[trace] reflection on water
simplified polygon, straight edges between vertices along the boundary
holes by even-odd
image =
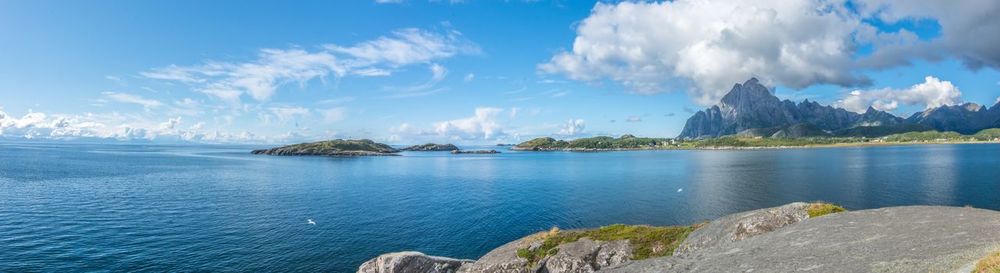
[[[414,250],[436,255],[475,258],[504,243],[549,227],[576,228],[621,223],[664,225],[691,223],[735,212],[799,201],[825,200],[856,209],[913,204],[962,205],[1000,209],[1000,145],[951,145],[735,151],[658,151],[598,153],[526,152],[505,151],[499,155],[461,155],[409,152],[400,157],[358,158],[287,157],[254,156],[247,153],[252,147],[16,144],[0,144],[0,271],[114,270],[119,271],[310,271],[351,272],[366,259],[389,251]],[[317,225],[306,225],[306,219],[314,219]]]

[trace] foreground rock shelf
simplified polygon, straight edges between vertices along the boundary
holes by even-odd
[[[1000,250],[1000,212],[966,207],[917,206],[895,207],[837,213],[839,208],[825,204],[792,203],[783,206],[733,214],[707,223],[684,227],[610,226],[599,229],[578,231],[550,231],[531,235],[496,248],[475,261],[428,256],[418,252],[404,252],[385,254],[369,261],[359,268],[359,273],[475,272],[494,273],[545,272],[549,273],[596,272],[971,272],[983,258]],[[675,245],[664,245],[670,240],[651,241],[619,236],[626,233],[608,233],[604,230],[615,227],[648,232],[655,236],[685,235]],[[608,239],[601,240],[580,235]],[[574,238],[569,240],[553,238]],[[376,264],[393,266],[372,266]]]

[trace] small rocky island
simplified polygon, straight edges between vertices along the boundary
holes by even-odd
[[[455,151],[460,149],[452,144],[445,144],[425,143],[427,144],[416,145],[408,147],[401,149],[403,151]]]
[[[367,139],[351,140],[335,139],[337,140],[331,140],[290,145],[268,149],[253,150],[251,154],[264,155],[297,156],[396,156],[399,151],[389,145],[372,141]]]
[[[677,272],[995,272],[1000,269],[1000,218],[1000,212],[966,207],[912,206],[850,211],[828,203],[796,203],[728,215],[713,221],[685,226],[658,227],[638,225],[614,225],[593,229],[564,231],[557,228],[534,234],[498,247],[476,260],[469,260],[430,256],[417,252],[398,252],[381,255],[362,264],[357,273],[570,273],[611,272],[632,273]]]
[[[499,154],[500,152],[496,150],[452,150],[451,153],[454,154]]]

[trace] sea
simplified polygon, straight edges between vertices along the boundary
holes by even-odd
[[[750,150],[686,150],[606,152],[518,152],[499,147],[462,147],[500,149],[501,155],[455,155],[445,152],[406,152],[394,157],[305,157],[250,155],[258,146],[98,144],[30,142],[0,142],[0,272],[354,272],[361,263],[382,253],[411,250],[438,256],[474,259],[509,241],[553,227],[572,229],[617,224],[684,225],[717,218],[731,213],[801,201],[828,201],[852,210],[905,205],[968,206],[1000,210],[1000,144],[924,145]]]

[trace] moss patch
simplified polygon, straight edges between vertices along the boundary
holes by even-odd
[[[810,218],[813,218],[829,214],[847,211],[844,208],[833,204],[820,202],[816,202],[809,205],[806,210]]]
[[[1000,251],[991,254],[987,256],[978,262],[974,271],[974,273],[1000,273]]]
[[[557,254],[560,245],[577,241],[582,238],[589,238],[593,240],[600,241],[629,240],[633,248],[632,260],[640,260],[655,257],[670,256],[683,240],[693,231],[702,225],[657,227],[642,225],[629,225],[617,224],[591,230],[575,231],[560,231],[556,229],[540,235],[544,238],[541,246],[532,250],[526,248],[517,250],[518,257],[527,259],[532,267],[544,257]]]

